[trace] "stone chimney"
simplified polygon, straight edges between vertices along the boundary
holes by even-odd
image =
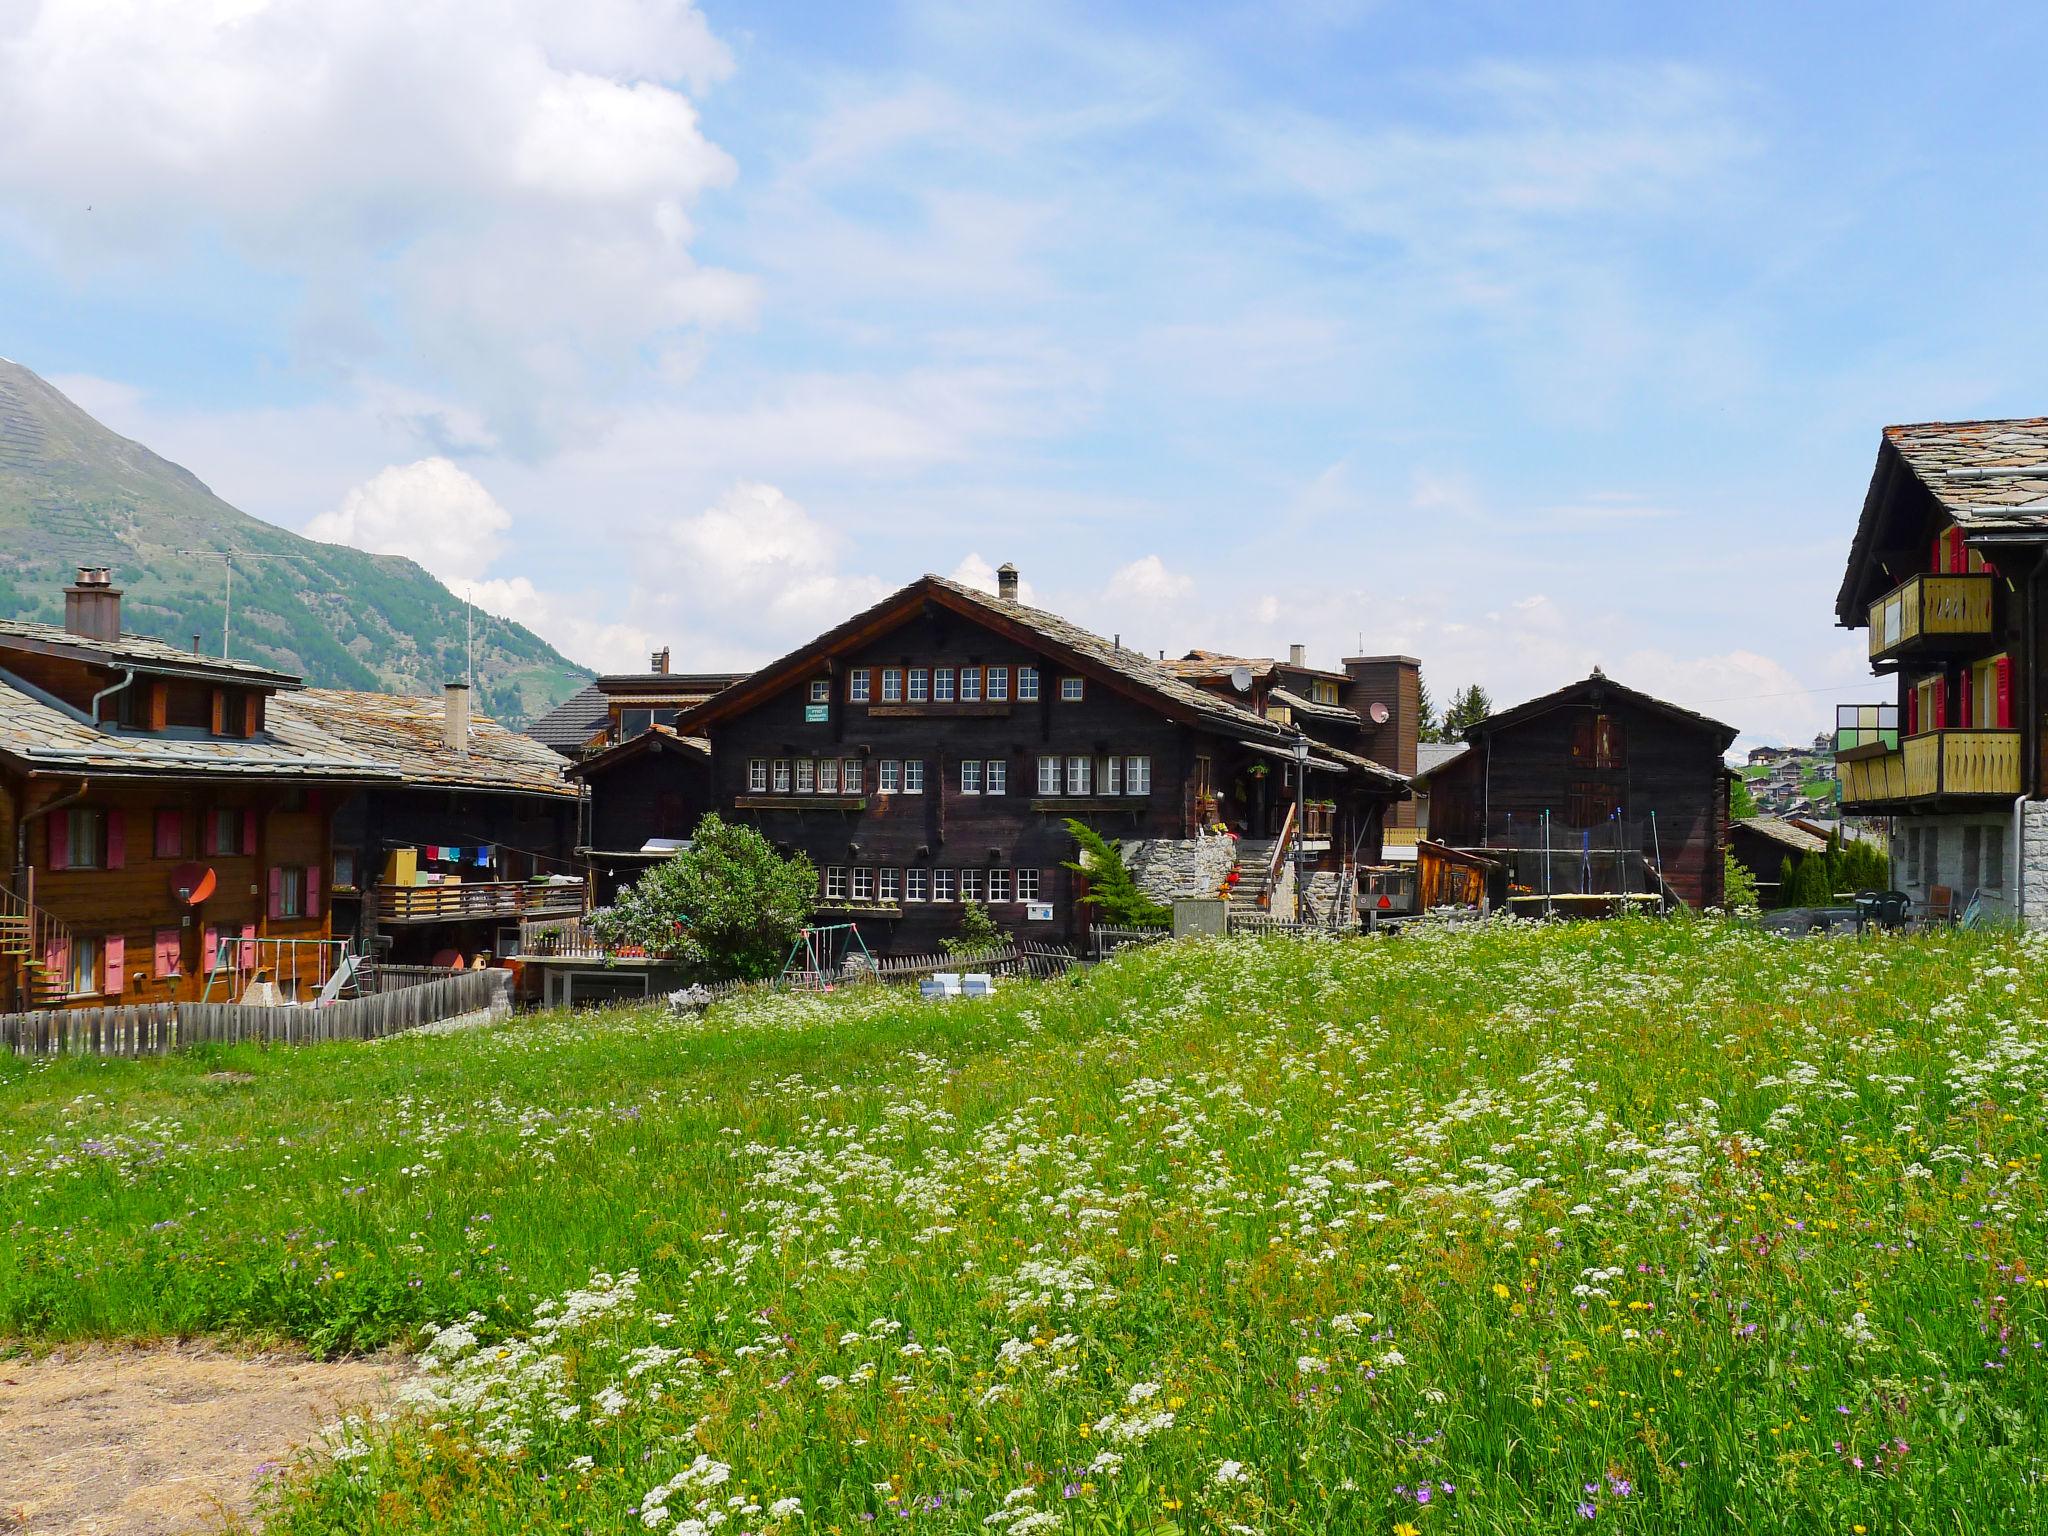
[[[450,682],[444,685],[445,712],[444,717],[444,748],[460,756],[467,756],[469,752],[470,724],[470,686],[464,682]]]
[[[120,608],[121,590],[112,586],[110,569],[106,567],[78,567],[75,584],[65,589],[65,630],[83,638],[114,642],[120,638]]]
[[[1019,599],[1019,572],[1015,564],[1007,561],[997,569],[998,595],[1003,602],[1016,603]]]
[[[1289,648],[1289,665],[1295,668],[1307,668],[1307,647],[1303,644],[1291,644]]]
[[[650,658],[650,672],[657,674],[666,675],[670,672],[670,649],[665,646],[660,650],[653,653]]]

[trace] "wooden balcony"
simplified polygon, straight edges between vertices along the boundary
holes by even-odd
[[[419,886],[378,885],[373,892],[378,922],[384,925],[549,916],[581,915],[587,908],[587,888],[584,880],[546,882],[487,881]]]
[[[1876,814],[1941,800],[2012,799],[2023,791],[2020,733],[2009,730],[1951,729],[1904,737],[1899,750],[1840,761],[1843,810],[1853,813]]]
[[[1869,656],[1873,663],[1893,661],[1913,656],[1949,654],[1980,648],[1993,633],[1993,575],[1987,574],[1916,575],[1869,606]]]

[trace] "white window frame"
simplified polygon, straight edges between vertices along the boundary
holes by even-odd
[[[878,763],[877,794],[891,794],[899,792],[901,787],[901,760],[885,759]]]
[[[925,868],[913,866],[905,869],[905,901],[922,903],[928,900],[928,872]]]
[[[959,698],[962,703],[976,703],[982,700],[983,669],[978,666],[962,666],[959,671]]]
[[[934,701],[939,702],[953,702],[955,698],[955,670],[951,667],[939,667],[934,670]]]
[[[953,902],[957,900],[956,871],[951,868],[939,868],[932,871],[933,880],[932,885],[934,902]]]
[[[881,703],[902,703],[903,693],[903,669],[896,667],[886,667],[882,670]]]
[[[815,761],[808,758],[799,758],[794,761],[794,794],[807,795],[815,792]]]
[[[828,901],[843,901],[846,897],[846,867],[833,865],[826,867],[823,873],[823,884],[824,898]]]
[[[989,796],[1004,796],[1007,792],[1007,761],[1003,759],[986,760],[984,778],[984,793]]]
[[[1020,902],[1034,902],[1039,900],[1041,887],[1040,872],[1037,868],[1019,868],[1015,870],[1016,899]]]
[[[1085,696],[1084,679],[1076,675],[1061,676],[1059,687],[1059,697],[1061,702],[1082,702]]]
[[[813,679],[809,686],[809,703],[829,703],[831,695],[830,677]]]
[[[1116,796],[1122,794],[1122,760],[1119,756],[1112,754],[1103,759],[1099,775],[1102,793],[1107,796]]]
[[[998,867],[990,869],[987,873],[988,884],[987,901],[990,905],[1005,904],[1011,900],[1011,889],[1010,872],[1007,868]]]
[[[1038,795],[1042,797],[1058,796],[1063,792],[1062,759],[1056,755],[1041,755],[1038,759]]]
[[[778,759],[772,763],[773,792],[777,794],[786,794],[790,792],[791,782],[790,760]]]
[[[304,866],[278,866],[278,917],[283,918],[298,918],[304,916],[306,872]]]
[[[982,792],[982,760],[962,759],[959,765],[959,792],[964,796],[970,795],[979,796]]]
[[[982,870],[976,867],[970,866],[959,869],[960,898],[963,903],[969,901],[981,903],[983,889]]]
[[[852,871],[851,898],[856,901],[870,901],[874,900],[875,882],[875,869],[871,866],[854,866]]]
[[[754,794],[763,794],[768,791],[769,781],[769,760],[756,758],[749,761],[748,770],[748,792]]]
[[[1066,794],[1074,797],[1091,797],[1094,792],[1093,785],[1094,759],[1087,754],[1069,754],[1065,762],[1065,772]]]
[[[1017,697],[1019,701],[1032,702],[1039,699],[1039,674],[1036,666],[1018,666],[1017,671]]]
[[[908,701],[914,703],[929,702],[929,670],[920,666],[909,669],[908,678]]]
[[[888,905],[898,904],[901,899],[901,871],[895,866],[884,866],[878,870],[877,899],[882,903]]]
[[[1006,666],[990,666],[985,669],[985,695],[990,702],[1007,702],[1010,695],[1010,669]]]
[[[849,795],[858,795],[863,794],[864,773],[862,760],[856,757],[842,759],[841,768],[842,793]]]
[[[69,942],[68,972],[65,978],[66,995],[74,997],[98,995],[101,989],[100,966],[103,950],[103,940],[98,937],[74,936]]]
[[[1151,760],[1149,755],[1132,755],[1125,758],[1124,791],[1129,796],[1148,796],[1151,791]]]
[[[870,701],[871,674],[868,668],[858,668],[848,673],[848,696],[850,702],[866,703]]]
[[[817,761],[817,792],[822,795],[837,795],[839,791],[839,759],[825,758]]]
[[[903,763],[903,793],[908,794],[920,794],[924,793],[925,765],[923,759],[906,759]]]

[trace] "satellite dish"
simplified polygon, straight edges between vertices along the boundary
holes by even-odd
[[[1228,678],[1233,688],[1240,693],[1246,693],[1250,691],[1253,679],[1250,669],[1242,665],[1236,665],[1229,671]]]
[[[170,874],[170,886],[174,898],[183,905],[194,906],[208,899],[214,892],[217,883],[215,871],[199,863],[185,862],[177,865]]]
[[[1385,725],[1391,716],[1387,705],[1382,702],[1375,702],[1369,706],[1368,715],[1372,722],[1377,725]]]

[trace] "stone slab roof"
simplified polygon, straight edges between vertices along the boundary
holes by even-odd
[[[79,635],[58,625],[25,620],[0,620],[0,650],[9,646],[54,655],[70,656],[101,666],[135,667],[139,671],[163,675],[211,677],[224,681],[267,684],[279,688],[297,688],[300,678],[251,663],[206,656],[162,641],[125,633],[115,642]]]
[[[1768,816],[1755,816],[1735,819],[1734,826],[1744,828],[1782,846],[1789,852],[1802,855],[1825,851],[1828,840],[1784,819]]]
[[[386,766],[404,783],[577,798],[577,788],[563,776],[564,758],[547,746],[482,715],[471,716],[468,753],[452,752],[445,744],[445,701],[405,695],[306,688],[271,700],[267,716],[274,726],[295,721],[338,742],[354,753]]]
[[[1884,439],[1896,448],[1912,472],[1965,529],[2000,527],[2048,528],[2048,417],[1982,421],[1936,422],[1885,427]]]
[[[586,685],[553,709],[530,723],[526,729],[526,735],[556,750],[581,749],[607,721],[609,702],[607,696],[595,682]]]

